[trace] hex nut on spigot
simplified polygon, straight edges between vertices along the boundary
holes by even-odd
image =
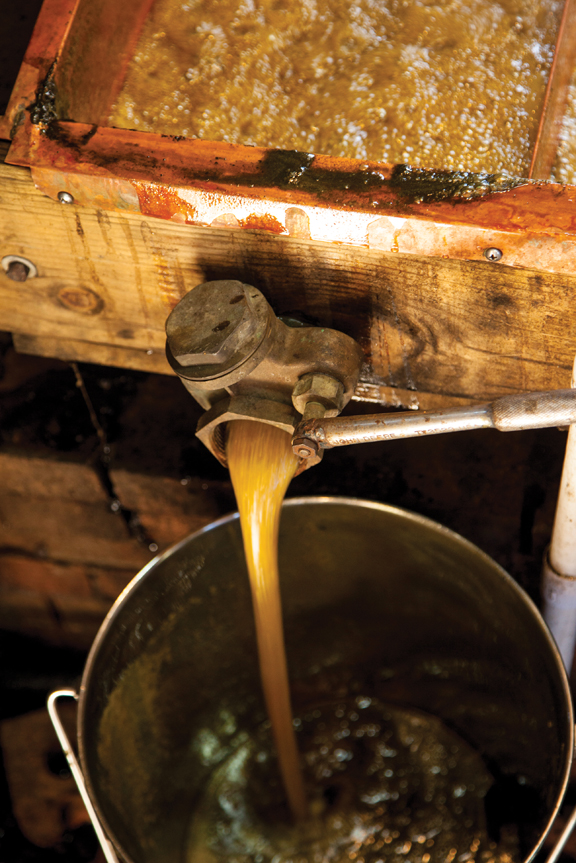
[[[317,416],[322,415],[326,417],[338,416],[344,405],[344,388],[340,381],[329,375],[313,372],[301,377],[295,386],[292,395],[292,402],[297,410],[308,418],[307,405],[319,405],[323,410],[314,412]]]
[[[199,308],[203,285],[198,286],[190,295],[189,308],[185,308],[184,300],[174,311],[167,321],[167,334],[173,357],[183,366],[226,362],[231,356],[236,346],[238,328],[249,328],[252,318],[251,309],[246,300],[246,295],[241,284],[230,283],[222,290],[216,291],[211,287],[208,302],[202,302],[203,309]]]
[[[292,448],[295,455],[300,458],[304,459],[308,459],[318,454],[319,448],[317,443],[310,439],[302,437],[295,437],[292,442]]]

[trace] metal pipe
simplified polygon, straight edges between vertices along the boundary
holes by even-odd
[[[550,550],[547,548],[543,561],[541,590],[543,603],[543,616],[556,642],[568,674],[570,674],[576,645],[576,577],[559,572],[550,564]]]
[[[568,389],[506,396],[487,404],[451,408],[430,412],[408,412],[309,420],[301,423],[295,432],[293,443],[301,458],[303,447],[308,446],[312,451],[346,445],[485,428],[495,428],[501,431],[508,431],[569,425],[576,422],[576,390]]]
[[[542,579],[543,615],[556,641],[568,673],[570,673],[576,644],[576,427],[571,427],[568,432],[568,436],[550,548],[545,556]],[[572,377],[572,387],[576,387],[576,359]]]

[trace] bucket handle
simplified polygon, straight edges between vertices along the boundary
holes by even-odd
[[[60,689],[51,693],[47,700],[47,707],[50,718],[72,774],[97,836],[107,863],[120,863],[111,843],[108,839],[100,822],[87,790],[82,771],[66,732],[58,714],[57,704],[58,698],[70,697],[78,701],[78,693],[72,689]]]
[[[85,805],[103,851],[107,863],[120,863],[111,843],[106,836],[93,805],[86,788],[82,771],[61,721],[57,709],[57,699],[64,697],[71,697],[78,701],[78,693],[71,689],[61,689],[51,693],[47,700],[47,707],[50,718],[82,799]],[[576,806],[572,812],[563,831],[545,862],[546,863],[556,863],[557,860],[576,825]]]

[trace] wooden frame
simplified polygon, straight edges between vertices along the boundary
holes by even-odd
[[[111,0],[45,0],[0,132],[12,142],[1,171],[0,238],[6,251],[39,262],[39,278],[16,287],[0,272],[0,311],[22,350],[166,371],[162,353],[164,319],[182,294],[199,281],[224,274],[247,279],[262,288],[278,312],[299,309],[360,339],[368,358],[356,398],[388,404],[419,405],[567,384],[576,336],[569,309],[576,252],[576,188],[501,176],[426,170],[155,135],[103,126],[151,0],[128,0],[120,6]],[[551,80],[539,142],[550,150],[567,84]],[[558,42],[562,57],[569,50],[575,23],[570,0]],[[486,260],[485,251],[494,246],[503,253],[498,262]],[[61,280],[62,260],[77,276]],[[43,237],[59,250],[51,259]],[[64,191],[75,205],[59,204]],[[555,64],[566,80],[566,61]]]
[[[108,128],[107,119],[153,0],[90,0],[45,0],[3,124],[13,140],[6,162],[31,168],[36,185],[52,198],[65,191],[78,203],[136,212],[191,224],[264,230],[331,242],[350,243],[406,253],[480,259],[487,246],[504,246],[503,266],[535,266],[554,272],[570,272],[576,237],[576,219],[573,208],[575,190],[503,176],[426,170],[318,156],[296,151],[270,150]],[[540,178],[553,157],[568,86],[576,29],[575,0],[567,0],[532,162],[531,174]],[[538,239],[538,255],[530,252]],[[565,245],[560,253],[558,239]]]

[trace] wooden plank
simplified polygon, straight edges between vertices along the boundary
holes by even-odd
[[[73,647],[84,650],[88,650],[111,604],[92,598],[59,598],[55,600],[36,591],[0,588],[0,628],[7,631],[22,633],[56,645]]]
[[[0,588],[0,628],[10,632],[17,632],[42,639],[53,644],[60,645],[64,643],[61,628],[48,599],[39,592],[21,589],[6,589]]]
[[[0,590],[20,590],[37,592],[47,598],[71,597],[98,600],[101,608],[107,609],[137,572],[133,569],[121,569],[100,567],[88,564],[72,564],[37,558],[18,553],[0,554]]]
[[[24,452],[16,453],[4,451],[0,453],[0,470],[3,480],[0,490],[0,551],[4,554],[22,554],[60,564],[77,563],[116,569],[128,569],[135,572],[151,559],[152,553],[132,536],[120,512],[111,510],[111,499],[91,466],[55,457],[40,457]],[[57,570],[54,578],[60,577]],[[0,566],[0,586],[2,581]]]
[[[88,647],[111,604],[141,567],[151,559],[154,553],[131,536],[120,513],[111,511],[109,497],[93,468],[89,465],[57,457],[2,451],[0,455],[0,474],[3,480],[0,490],[0,627],[28,633],[59,644]],[[114,468],[109,475],[114,493],[157,543],[156,548],[163,548],[211,522],[221,514],[217,493],[222,483],[187,479],[183,482],[169,477],[149,475]]]
[[[129,535],[125,523],[119,514],[111,512],[107,504],[92,504],[61,500],[49,500],[2,492],[0,496],[0,548],[19,551],[57,561],[75,563],[88,563],[106,567],[140,569],[154,556]]]
[[[163,354],[152,351],[134,350],[126,348],[60,338],[32,336],[14,333],[13,340],[16,350],[20,353],[71,361],[85,362],[176,376]],[[416,392],[406,389],[375,384],[361,381],[356,388],[353,400],[357,402],[407,409],[433,409],[456,404],[468,404],[473,400],[469,397],[459,397],[437,393]]]
[[[34,498],[83,502],[92,504],[108,502],[108,495],[94,469],[88,465],[67,460],[54,455],[49,457],[19,452],[0,451],[0,474],[2,478],[2,486],[0,494],[14,494]]]
[[[110,471],[110,477],[117,495],[127,509],[137,512],[140,522],[161,549],[180,540],[192,532],[204,527],[221,515],[217,502],[207,483],[202,484],[200,480],[188,480],[185,486],[178,480],[167,477],[151,476],[117,468]]]
[[[114,599],[137,570],[151,559],[154,552],[130,536],[126,523],[117,509],[117,503],[135,515],[157,547],[164,547],[203,527],[221,515],[219,499],[222,483],[187,478],[182,482],[174,478],[112,468],[108,476],[115,498],[115,510],[111,509],[111,499],[92,466],[53,455],[41,456],[24,452],[0,451],[0,458],[0,589],[36,590],[52,598],[71,596],[107,600]]]
[[[166,360],[164,351],[160,352],[149,349],[132,349],[124,347],[71,339],[15,333],[13,339],[15,349],[20,353],[71,361],[84,362],[170,375],[176,375]]]
[[[508,392],[568,385],[576,338],[576,322],[570,312],[576,285],[576,276],[508,268],[486,262],[445,260],[273,235],[264,232],[201,228],[133,214],[57,204],[34,189],[27,170],[0,165],[0,254],[19,254],[35,262],[40,276],[22,283],[13,282],[0,270],[0,318],[3,328],[23,336],[87,343],[94,361],[100,344],[104,363],[113,347],[143,354],[141,368],[150,370],[148,357],[164,354],[164,321],[175,304],[193,286],[208,279],[237,278],[260,287],[278,313],[301,309],[323,325],[336,327],[358,339],[366,354],[363,384],[410,393],[427,393],[450,397],[481,399]]]

